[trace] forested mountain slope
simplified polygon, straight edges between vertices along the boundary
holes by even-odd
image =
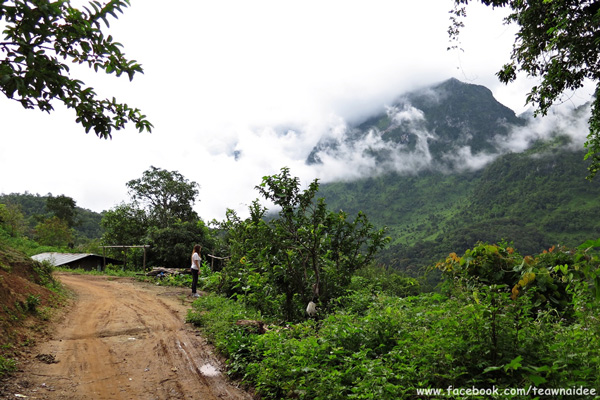
[[[389,265],[402,269],[419,271],[423,267],[444,257],[451,251],[462,252],[479,241],[497,242],[501,240],[511,241],[524,254],[536,253],[555,244],[575,246],[588,239],[600,237],[600,222],[597,217],[600,212],[600,183],[585,181],[586,169],[582,162],[584,152],[557,151],[538,154],[538,158],[525,153],[504,155],[481,171],[451,174],[432,172],[422,173],[417,176],[404,176],[394,173],[349,183],[322,184],[320,192],[331,209],[342,209],[351,215],[359,210],[364,211],[375,226],[389,226],[392,244],[381,252],[380,260]]]
[[[380,254],[380,262],[417,274],[426,266],[444,257],[450,252],[461,252],[480,241],[497,242],[503,240],[511,242],[524,254],[537,253],[555,244],[575,246],[586,240],[600,237],[600,223],[596,217],[600,211],[600,181],[586,181],[587,173],[583,147],[557,125],[551,133],[534,132],[543,128],[527,126],[528,120],[519,117],[495,100],[488,89],[451,80],[429,89],[404,96],[384,113],[373,117],[353,129],[345,143],[324,141],[317,146],[309,158],[308,163],[319,162],[321,155],[333,156],[351,141],[357,142],[370,135],[380,136],[382,144],[371,153],[379,168],[373,176],[349,182],[321,184],[320,194],[331,209],[342,209],[351,215],[362,209],[374,224],[389,227],[392,244]],[[417,116],[408,123],[389,110],[401,108]],[[523,151],[516,151],[514,142],[525,137],[530,141]],[[413,169],[407,170],[400,161],[412,158],[428,162],[412,163]],[[582,109],[573,110],[573,118],[581,117]]]
[[[38,194],[26,193],[21,194],[17,193],[5,194],[0,194],[0,204],[11,204],[17,206],[20,211],[23,215],[26,233],[30,233],[39,222],[53,214],[47,209],[47,204],[48,198],[52,197],[52,194],[42,196]],[[79,237],[87,239],[99,239],[102,235],[102,229],[100,223],[103,215],[81,207],[76,206],[74,211],[75,217],[74,230]]]

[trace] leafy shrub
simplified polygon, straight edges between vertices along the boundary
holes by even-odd
[[[25,304],[27,310],[32,313],[36,313],[37,311],[37,307],[41,304],[41,300],[40,296],[38,296],[30,294],[31,295],[28,295],[26,299]]]
[[[376,230],[364,214],[360,213],[353,219],[343,212],[328,211],[323,198],[316,199],[319,187],[318,180],[313,181],[306,190],[301,190],[300,179],[291,177],[288,168],[282,168],[281,174],[264,177],[262,183],[256,188],[265,199],[280,207],[277,218],[266,218],[266,210],[256,199],[251,205],[249,218],[242,220],[232,211],[228,210],[227,221],[221,225],[227,232],[227,242],[230,248],[231,259],[223,270],[223,280],[222,292],[260,310],[263,314],[286,321],[303,321],[305,306],[312,300],[325,307],[334,299],[345,293],[354,272],[359,268],[370,263],[377,252],[388,243],[389,238],[385,237],[385,229]]]
[[[516,278],[521,274],[514,268],[524,260],[514,249],[504,244],[499,245],[495,244],[478,243],[473,249],[467,249],[461,258],[455,253],[450,253],[446,260],[437,264],[436,267],[444,272],[450,278],[447,282],[452,287],[469,288],[483,284],[484,285],[512,285]]]
[[[15,371],[16,371],[16,361],[12,359],[8,358],[4,358],[3,356],[0,356],[0,378],[1,378]]]
[[[53,274],[55,267],[51,263],[47,261],[41,262],[36,262],[32,264],[38,278],[38,282],[39,284],[48,288],[52,288],[57,286],[58,282],[54,279]]]
[[[554,246],[538,255],[522,257],[511,247],[504,243],[491,245],[479,243],[472,249],[467,249],[462,257],[452,252],[445,260],[436,265],[447,277],[445,289],[454,292],[470,291],[493,286],[503,293],[510,292],[513,300],[527,291],[534,295],[535,310],[544,309],[552,309],[560,312],[563,317],[571,316],[574,297],[573,287],[578,286],[580,292],[587,292],[586,287],[600,300],[600,260],[590,250],[589,244],[576,249],[570,249],[563,246]]]
[[[188,311],[187,321],[201,327],[208,337],[216,346],[221,351],[226,355],[231,355],[231,349],[227,344],[227,338],[239,329],[235,324],[236,321],[243,319],[260,319],[260,315],[254,311],[244,307],[239,303],[215,294],[208,294],[210,295],[200,297],[194,301],[193,308]]]

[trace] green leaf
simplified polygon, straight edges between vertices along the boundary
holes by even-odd
[[[487,373],[503,369],[503,367],[499,366],[493,366],[485,368],[483,372],[484,374]]]
[[[600,239],[595,239],[597,240],[589,240],[583,243],[576,248],[581,249],[583,250],[596,247],[600,247]]]
[[[521,361],[524,359],[520,356],[518,356],[515,358],[509,363],[504,366],[504,370],[507,371],[510,369],[511,370],[515,370],[519,369],[522,366]]]
[[[539,386],[547,381],[544,377],[537,375],[529,375],[528,378],[535,386]]]

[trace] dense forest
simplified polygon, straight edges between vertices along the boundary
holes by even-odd
[[[62,199],[68,212],[73,217],[69,227],[73,229],[74,236],[73,238],[74,242],[85,242],[91,240],[98,240],[102,235],[103,231],[100,223],[102,218],[102,214],[77,206],[75,201],[66,195],[53,196],[51,193],[45,195],[33,194],[27,192],[22,194],[18,193],[4,194],[0,194],[0,204],[16,207],[16,211],[22,214],[22,220],[19,228],[27,235],[33,237],[36,226],[40,223],[54,216],[59,212],[60,206],[53,209],[52,201],[59,204]]]
[[[428,172],[413,176],[390,174],[353,182],[321,185],[320,193],[332,209],[342,209],[351,213],[362,209],[377,226],[388,226],[392,240],[390,246],[380,252],[379,259],[384,264],[403,270],[422,272],[422,268],[453,251],[464,251],[478,241],[496,242],[507,240],[525,254],[534,254],[557,243],[573,246],[600,235],[600,223],[594,216],[600,212],[600,206],[597,200],[600,195],[600,183],[584,180],[586,168],[582,160],[583,152],[565,150],[560,140],[553,145],[546,144],[528,152],[506,154],[480,171],[451,174]]]

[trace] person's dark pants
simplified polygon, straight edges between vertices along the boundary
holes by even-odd
[[[192,277],[192,284],[191,291],[192,289],[192,294],[195,294],[197,289],[197,286],[199,271],[195,269],[191,269]]]

